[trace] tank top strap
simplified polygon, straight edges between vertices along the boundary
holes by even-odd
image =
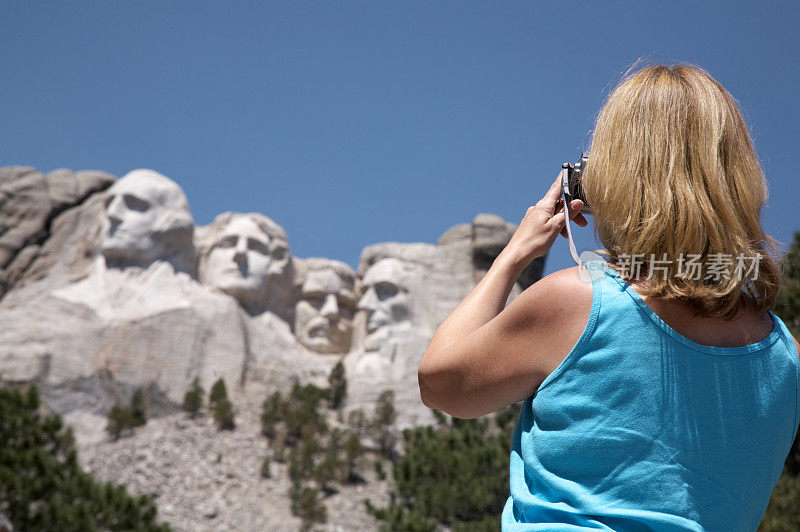
[[[698,343],[681,334],[668,325],[620,275],[605,262],[602,266],[606,278],[612,281],[616,286],[618,292],[627,294],[628,298],[622,298],[624,303],[636,308],[650,319],[664,335],[681,344],[696,351],[717,355],[739,355],[761,350],[769,347],[784,336],[782,327],[779,318],[770,311],[768,311],[773,321],[773,327],[769,335],[760,341],[755,343],[742,346],[726,347],[712,346]]]

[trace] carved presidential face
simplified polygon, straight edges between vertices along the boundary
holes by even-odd
[[[402,264],[398,259],[390,258],[385,258],[378,261],[367,270],[363,279],[363,292],[357,308],[366,312],[366,328],[365,347],[367,351],[377,350],[383,342],[389,338],[392,330],[410,325],[411,314],[409,293],[408,288],[405,284],[405,274]]]
[[[289,259],[288,246],[280,239],[272,237],[263,230],[255,220],[246,215],[233,216],[219,231],[215,233],[206,253],[203,267],[200,272],[201,282],[231,295],[242,301],[249,302],[250,299],[263,296],[263,292],[268,288],[270,274],[275,273],[281,274]]]
[[[341,353],[349,351],[355,305],[354,289],[354,276],[346,277],[330,268],[313,270],[308,273],[301,289],[300,299],[295,308],[295,333],[299,341],[308,348],[321,353]]]
[[[489,214],[482,214],[475,217],[471,224],[473,245],[473,265],[475,269],[474,281],[478,282],[489,269],[509,241],[514,231],[500,216]]]
[[[141,265],[173,255],[182,248],[191,248],[191,238],[193,223],[187,200],[183,192],[177,184],[157,172],[142,169],[133,171],[117,181],[106,193],[101,246],[103,254],[110,263],[118,265]]]

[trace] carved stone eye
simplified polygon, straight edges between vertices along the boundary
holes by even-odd
[[[273,257],[276,261],[281,261],[286,257],[287,251],[285,248],[279,247],[277,248],[276,248],[272,251]]]
[[[325,294],[321,293],[308,293],[303,295],[303,299],[310,303],[314,308],[319,309],[322,307],[325,298]]]
[[[143,199],[131,194],[124,194],[123,197],[124,202],[127,208],[136,211],[141,212],[145,211],[150,208],[150,203]]]
[[[236,246],[237,241],[237,237],[234,235],[230,235],[219,240],[215,243],[213,247],[218,248],[231,248]]]
[[[397,286],[391,283],[387,282],[380,282],[375,285],[375,292],[379,300],[383,301],[389,298],[393,297],[397,294],[399,290]]]
[[[250,238],[252,239],[248,239],[248,248],[261,254],[265,255],[269,255],[270,251],[268,245],[263,242],[259,240],[254,239]]]

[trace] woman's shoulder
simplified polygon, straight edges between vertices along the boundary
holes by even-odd
[[[536,304],[539,314],[551,314],[561,320],[571,317],[578,318],[583,317],[585,322],[591,309],[593,298],[593,287],[591,282],[581,277],[578,265],[550,273],[534,283],[518,296],[524,300],[529,299],[533,301],[546,303],[545,305]]]
[[[579,274],[579,268],[576,266],[556,271],[540,279],[518,296],[524,304],[516,307],[534,314],[527,321],[533,327],[540,328],[537,335],[537,350],[540,354],[534,361],[538,373],[546,376],[558,367],[579,341],[590,320],[593,301],[593,283],[583,280]]]

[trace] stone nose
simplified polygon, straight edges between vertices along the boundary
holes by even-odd
[[[333,318],[339,314],[337,299],[335,294],[327,294],[324,301],[323,305],[320,310],[320,314],[325,317],[329,318]]]
[[[126,210],[124,204],[122,200],[119,196],[113,196],[110,201],[106,210],[106,215],[112,224],[117,224],[121,223],[125,215]]]
[[[246,239],[240,237],[237,241],[235,248],[234,259],[237,262],[245,262],[247,259],[247,244]]]
[[[371,312],[377,308],[378,300],[377,296],[373,287],[368,287],[366,291],[361,298],[357,306],[358,310],[365,310]]]

